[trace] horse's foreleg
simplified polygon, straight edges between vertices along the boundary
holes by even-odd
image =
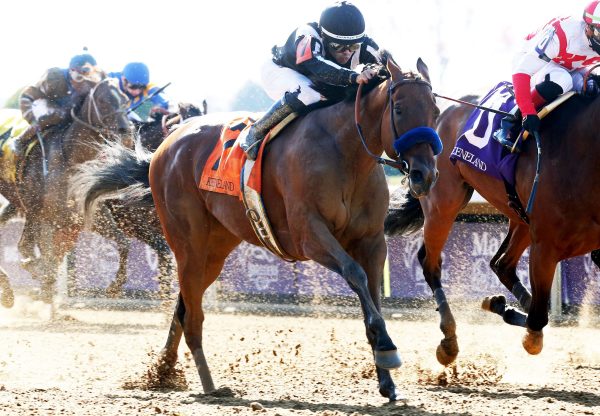
[[[94,220],[94,224],[93,229],[102,236],[108,239],[111,239],[116,242],[119,254],[119,267],[115,276],[115,280],[107,287],[106,292],[109,297],[116,298],[122,296],[123,287],[127,281],[127,264],[131,241],[120,228],[106,204],[103,204]]]
[[[2,293],[0,300],[0,302],[4,308],[11,308],[14,304],[14,293],[10,284],[8,277],[8,275],[4,269],[0,266],[0,290]]]
[[[543,347],[543,328],[548,324],[548,311],[550,294],[555,271],[558,261],[553,255],[553,251],[545,247],[541,247],[540,244],[532,244],[530,251],[530,276],[532,288],[532,300],[530,310],[527,317],[526,326],[527,331],[522,342],[524,348],[530,354],[536,354],[540,353]]]
[[[364,270],[340,245],[325,225],[319,219],[311,222],[307,234],[311,236],[302,244],[306,256],[327,268],[340,274],[358,296],[363,312],[367,335],[370,344],[374,351],[375,363],[379,368],[386,369],[397,368],[401,366],[401,360],[396,347],[387,333],[384,320],[371,296],[367,283],[367,275]],[[380,260],[382,268],[384,260]]]
[[[528,225],[511,220],[509,226],[509,231],[499,249],[490,262],[490,266],[501,282],[517,299],[525,312],[529,311],[531,300],[531,295],[529,291],[522,283],[516,274],[517,264],[524,251],[530,244],[529,231]],[[525,326],[526,314],[507,306],[506,298],[503,295],[487,296],[482,303],[482,309],[496,313],[503,317],[504,321],[512,325]]]
[[[459,352],[456,331],[456,323],[451,310],[441,283],[442,262],[441,253],[453,223],[453,219],[448,218],[445,222],[441,217],[434,220],[426,220],[424,234],[424,241],[418,253],[418,259],[422,267],[425,279],[433,293],[440,316],[440,329],[444,335],[436,350],[436,359],[443,365],[448,365],[454,361]]]
[[[350,253],[363,267],[367,275],[369,292],[377,310],[381,313],[381,295],[382,277],[383,273],[382,269],[387,253],[385,241],[383,238],[378,238],[372,241],[365,239],[360,240],[362,244]],[[395,401],[401,399],[400,393],[399,393],[388,369],[380,368],[376,366],[376,371],[378,379],[379,391],[382,396],[389,398],[390,401]]]

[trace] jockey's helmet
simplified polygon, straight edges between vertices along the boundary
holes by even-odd
[[[146,86],[149,82],[149,69],[147,65],[141,62],[131,62],[126,65],[123,70],[122,74],[129,84],[134,85],[141,85]]]
[[[583,19],[588,26],[586,31],[586,35],[589,39],[590,45],[596,53],[600,54],[600,0],[595,0],[588,4],[584,11]]]
[[[365,35],[365,23],[363,15],[357,7],[346,1],[338,1],[324,10],[321,14],[319,24],[323,35],[326,40],[338,44],[345,45],[356,44],[362,42]]]
[[[98,72],[96,67],[97,63],[94,57],[87,53],[76,55],[70,60],[69,67],[69,73],[72,80],[78,83],[85,80],[97,82],[99,78]]]

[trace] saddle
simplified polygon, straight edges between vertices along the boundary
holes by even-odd
[[[258,238],[266,248],[282,259],[289,261],[294,261],[281,248],[273,232],[263,204],[261,195],[262,175],[262,157],[266,144],[274,139],[289,123],[299,115],[293,113],[273,128],[267,135],[261,144],[256,161],[248,160],[239,144],[255,119],[248,116],[236,118],[225,125],[215,147],[206,162],[200,179],[199,188],[204,190],[236,196],[242,201],[246,210],[246,214]]]

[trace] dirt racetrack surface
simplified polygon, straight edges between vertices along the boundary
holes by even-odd
[[[485,415],[549,415],[600,414],[600,330],[586,325],[550,327],[545,330],[545,349],[539,356],[528,356],[520,346],[523,329],[508,326],[481,311],[469,311],[469,317],[456,310],[461,351],[455,367],[445,369],[435,361],[435,348],[441,337],[433,308],[426,319],[415,319],[405,313],[387,320],[388,329],[402,355],[404,365],[392,373],[397,385],[408,400],[390,404],[378,393],[371,353],[366,341],[362,320],[358,318],[267,316],[209,313],[205,323],[204,344],[218,394],[204,395],[192,360],[183,341],[180,350],[181,369],[187,381],[187,389],[157,391],[149,388],[148,375],[166,337],[167,315],[161,313],[61,310],[50,320],[45,305],[34,306],[19,298],[13,310],[0,310],[0,415],[9,415],[323,415]]]

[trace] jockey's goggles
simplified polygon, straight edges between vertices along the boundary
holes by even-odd
[[[595,41],[600,43],[600,26],[592,25],[590,25],[590,27],[592,31],[592,37]]]
[[[328,45],[331,49],[337,52],[341,52],[348,51],[354,52],[360,49],[362,43],[346,44],[341,44],[333,42],[329,42]]]
[[[146,88],[146,85],[142,84],[134,84],[127,82],[127,88],[128,88],[132,90],[142,90]]]
[[[75,82],[81,82],[85,80],[91,81],[95,81],[97,77],[96,70],[91,64],[85,64],[84,66],[71,68],[70,67],[69,72],[71,79]]]

